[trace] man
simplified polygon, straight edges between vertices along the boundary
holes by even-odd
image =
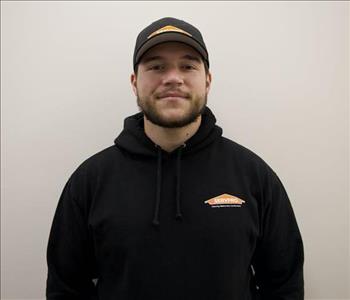
[[[303,275],[303,243],[291,205],[284,187],[274,171],[258,156],[244,147],[222,136],[222,129],[218,126],[214,115],[206,104],[211,82],[208,53],[201,34],[194,26],[175,18],[163,18],[146,27],[137,37],[134,55],[134,72],[131,76],[131,83],[141,112],[126,118],[123,131],[115,140],[115,144],[84,161],[71,176],[65,186],[58,204],[51,229],[47,251],[48,271],[46,295],[49,300],[66,299],[141,300],[243,300],[247,299],[282,300],[304,300]]]

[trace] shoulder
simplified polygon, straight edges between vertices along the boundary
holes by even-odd
[[[224,151],[226,155],[227,156],[236,161],[236,163],[240,162],[242,164],[251,165],[255,165],[259,167],[265,167],[267,166],[267,162],[257,153],[243,145],[228,138],[223,136],[221,142],[221,147],[222,147],[221,151]]]
[[[84,160],[82,160],[72,172],[68,179],[66,183],[65,189],[77,202],[81,207],[85,207],[86,203],[89,203],[91,200],[95,190],[103,180],[104,176],[106,176],[106,172],[111,172],[111,167],[114,163],[114,162],[119,160],[120,153],[117,148],[113,145],[106,148],[98,152],[93,154]]]
[[[99,168],[97,167],[107,165],[110,163],[115,160],[119,156],[119,152],[117,148],[113,145],[99,151],[99,152],[93,154],[84,160],[82,162],[79,166],[79,168],[84,169]]]
[[[271,164],[264,160],[261,156],[244,146],[227,138],[223,137],[222,140],[222,149],[227,152],[226,155],[226,160],[231,160],[231,167],[235,168],[235,172],[237,172],[254,184],[253,189],[264,193],[265,196],[271,193],[283,195],[287,198],[284,186],[281,180],[271,165]]]
[[[115,162],[119,160],[120,152],[116,146],[112,145],[97,152],[93,154],[84,160],[81,161],[76,168],[72,173],[70,179],[74,181],[85,181],[86,184],[88,180],[89,181],[94,181],[100,176],[102,172],[108,171],[108,170]]]
[[[263,158],[256,152],[226,137],[222,137],[221,142],[220,151],[226,162],[230,162],[241,174],[245,174],[250,177],[254,178],[262,184],[269,178],[278,178],[270,163]]]

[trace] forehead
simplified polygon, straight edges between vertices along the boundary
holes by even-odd
[[[150,59],[157,57],[160,59],[189,58],[190,57],[202,62],[201,55],[195,49],[183,43],[177,42],[167,42],[165,43],[159,44],[153,47],[146,52],[141,59],[141,63],[146,62]]]

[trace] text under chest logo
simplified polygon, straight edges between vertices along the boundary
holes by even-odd
[[[245,202],[245,201],[235,196],[234,196],[227,194],[223,194],[219,196],[217,196],[215,197],[205,201],[205,203],[209,204],[212,208],[227,207],[241,207]]]

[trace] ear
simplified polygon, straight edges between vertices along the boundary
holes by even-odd
[[[211,85],[212,79],[212,75],[208,70],[208,74],[206,76],[206,91],[208,95]]]
[[[132,73],[130,77],[130,79],[133,91],[136,97],[137,95],[137,77],[135,73]]]

